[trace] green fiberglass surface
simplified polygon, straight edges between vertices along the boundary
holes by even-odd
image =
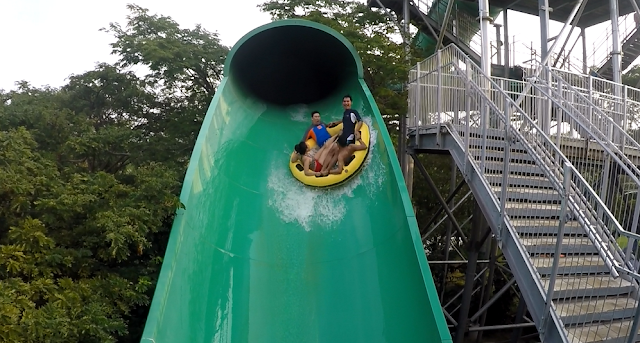
[[[228,56],[223,79],[207,113],[192,156],[181,196],[186,208],[178,212],[141,342],[259,342],[263,343],[312,342],[447,342],[451,340],[439,303],[393,147],[379,112],[362,78],[362,68],[351,44],[336,32],[318,24],[297,20],[273,22],[254,30],[241,39]],[[355,107],[372,129],[371,151],[362,172],[345,185],[328,190],[312,189],[301,184],[291,175],[287,164],[291,152],[309,124],[311,110],[319,110],[325,122],[340,119],[342,111],[341,104],[343,94],[352,94]]]

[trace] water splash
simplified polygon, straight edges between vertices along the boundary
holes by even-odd
[[[375,199],[375,195],[382,185],[385,179],[386,175],[385,165],[381,162],[381,153],[375,151],[375,149],[378,137],[378,132],[373,125],[373,121],[371,117],[363,117],[363,121],[369,126],[371,134],[370,141],[371,150],[370,150],[368,158],[364,162],[363,170],[360,177],[362,179],[368,194],[370,198]]]
[[[304,104],[295,104],[297,105],[292,105],[288,107],[287,106],[287,111],[290,115],[291,120],[297,122],[309,122],[310,118],[308,112],[310,111],[308,106]]]
[[[288,165],[279,161],[273,161],[271,166],[268,180],[269,198],[269,206],[274,209],[278,216],[286,223],[296,223],[308,231],[315,229],[334,228],[341,222],[345,215],[347,207],[345,199],[354,196],[354,190],[363,185],[369,198],[374,199],[383,182],[386,174],[385,167],[376,151],[377,136],[378,132],[373,127],[371,117],[362,117],[371,130],[370,150],[361,171],[353,178],[344,185],[328,189],[316,189],[304,185],[291,176]],[[292,147],[285,147],[285,154],[290,154]]]

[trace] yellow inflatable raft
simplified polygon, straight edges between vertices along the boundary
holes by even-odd
[[[345,166],[341,174],[330,174],[326,176],[319,177],[313,176],[308,176],[304,174],[304,167],[300,159],[294,163],[289,163],[290,169],[294,177],[304,184],[310,186],[322,188],[340,185],[350,179],[360,171],[369,152],[370,148],[370,129],[364,121],[360,130],[361,134],[361,138],[367,147],[365,150],[356,151],[351,157],[345,160]],[[336,126],[326,128],[332,137],[340,132],[342,128],[342,122]],[[314,149],[317,145],[314,139],[309,139],[305,142],[310,149]]]

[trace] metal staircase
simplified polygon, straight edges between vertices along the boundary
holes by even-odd
[[[610,125],[605,133],[576,104],[587,106],[588,99],[575,94],[571,98],[561,79],[548,70],[555,83],[548,79],[531,81],[532,95],[524,93],[518,107],[514,101],[517,97],[504,91],[504,87],[485,75],[463,50],[451,45],[419,64],[410,73],[410,99],[409,148],[418,151],[448,150],[465,177],[500,244],[523,295],[543,342],[639,342],[631,332],[638,332],[638,261],[634,254],[639,236],[624,229],[620,223],[637,224],[640,211],[640,201],[626,195],[628,188],[617,187],[628,182],[640,191],[640,171],[624,154],[624,145],[613,144],[612,139],[624,135]],[[535,121],[541,108],[548,108],[570,128],[563,131],[559,125],[555,137],[542,131]],[[583,154],[573,154],[568,157],[560,150],[566,143],[567,133],[580,131],[588,145]],[[607,116],[595,110],[595,117]]]
[[[447,45],[453,43],[466,53],[475,63],[480,63],[480,45],[479,36],[476,37],[479,31],[479,24],[475,17],[459,9],[457,4],[453,4],[453,9],[445,27],[445,12],[450,0],[414,0],[410,2],[410,21],[423,32],[437,41],[439,35],[444,29],[443,45]],[[387,8],[395,12],[397,16],[402,16],[403,10],[403,0],[368,0],[368,5],[372,7]]]
[[[636,27],[628,36],[624,38],[621,51],[622,51],[621,64],[621,70],[627,69],[640,55],[640,31]],[[597,71],[599,76],[612,81],[613,77],[612,58],[609,56]]]
[[[481,58],[481,45],[480,26],[478,18],[478,6],[476,2],[449,0],[410,0],[409,5],[409,12],[410,20],[430,42],[426,44],[419,44],[427,54],[433,54],[437,48],[437,41],[442,33],[442,47],[453,43],[473,60],[475,64],[480,64]],[[399,18],[403,17],[403,0],[367,0],[367,6],[391,11]],[[492,74],[507,75],[520,80],[519,67],[506,70],[504,65],[492,64]],[[489,7],[490,15],[494,20],[503,9],[495,7]],[[447,17],[447,8],[450,4],[452,7]]]
[[[535,89],[552,103],[552,109],[563,112],[563,116],[556,116],[569,131],[573,131],[580,126],[583,140],[586,144],[594,143],[602,149],[600,154],[586,158],[571,157],[579,164],[578,169],[582,174],[601,175],[591,183],[597,187],[600,198],[623,228],[629,231],[605,230],[600,231],[600,237],[610,236],[610,242],[619,263],[619,269],[627,274],[633,290],[632,296],[637,299],[638,275],[639,262],[636,254],[638,241],[636,235],[629,241],[631,231],[637,231],[640,209],[638,195],[640,188],[640,171],[637,166],[637,155],[635,161],[630,160],[640,152],[640,145],[610,116],[593,103],[591,99],[565,81],[550,68],[542,67],[544,77],[529,80]],[[630,307],[625,310],[617,310],[613,313],[612,322],[619,327],[627,327],[638,313],[638,304],[629,303]],[[564,139],[558,139],[557,143],[559,147]],[[561,137],[560,132],[556,132],[556,137]],[[635,338],[629,336],[629,342]],[[590,153],[587,148],[586,155]]]

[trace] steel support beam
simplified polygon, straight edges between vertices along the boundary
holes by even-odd
[[[450,203],[457,194],[466,183],[464,180],[460,182],[455,187],[452,192],[451,191],[445,202]],[[437,218],[438,218],[444,209],[445,208],[441,205],[434,215],[424,227],[428,227],[435,222]]]
[[[407,188],[409,188],[407,182],[406,146],[407,134],[407,116],[403,114],[399,114],[399,122],[398,145],[398,157],[400,166],[405,180],[405,184],[407,184]]]
[[[577,45],[578,41],[582,40],[581,39],[581,36],[579,35],[574,42],[574,43],[570,49],[565,55],[563,59],[563,61],[560,67],[562,69],[567,61],[569,60],[569,67],[571,66],[570,57],[574,49]]]
[[[513,278],[504,286],[479,310],[470,318],[469,319],[470,321],[474,321],[478,319],[482,314],[486,312],[488,308],[496,302],[510,287],[514,285],[516,281],[515,278]]]
[[[472,289],[474,290],[471,292],[471,296],[473,299],[473,296],[481,290],[481,286],[479,286]],[[459,311],[462,306],[462,303],[460,304],[454,308],[451,312]],[[467,329],[469,326],[470,325],[467,325]],[[481,274],[483,273],[479,273],[477,274]],[[486,270],[486,269],[487,268],[483,269]]]
[[[519,324],[512,324],[502,325],[488,326],[476,327],[472,327],[467,330],[471,332],[475,331],[479,331],[500,330],[517,329],[521,330],[522,328],[529,327],[535,327],[535,323],[521,323]]]
[[[460,264],[465,264],[469,262],[468,260],[446,260],[442,261],[429,261],[428,264],[441,265]],[[475,262],[479,264],[490,263],[490,260],[479,260]]]
[[[447,230],[445,244],[444,253],[445,251],[445,257],[444,255],[445,260],[449,260],[449,256],[451,247],[452,229],[452,225],[448,221]],[[441,282],[441,291],[439,297],[441,302],[444,298],[446,289],[447,278],[448,272],[448,264],[445,264]]]
[[[509,78],[510,59],[510,52],[509,33],[508,26],[509,28],[508,19],[508,9],[505,8],[503,11],[504,31],[504,61],[505,59],[504,66],[505,66],[504,71],[504,76],[505,78]]]
[[[446,308],[450,305],[459,297],[464,293],[464,289],[460,291],[442,307],[445,308]],[[489,268],[485,267],[474,277],[472,282],[475,283],[475,281],[477,281],[483,273],[487,271],[487,269]]]
[[[409,197],[412,198],[413,185],[414,177],[414,163],[413,159],[409,159],[405,149],[405,153],[404,156],[407,172],[406,179],[406,185],[408,189],[409,193]],[[406,145],[405,143],[405,148],[406,150]]]
[[[548,0],[538,0],[539,12],[540,27],[541,59],[540,64],[546,66],[550,65],[549,61],[550,61],[551,52],[548,46],[549,41],[549,7]],[[540,98],[538,101],[541,106],[538,115],[538,119],[543,132],[548,135],[550,134],[551,112],[551,103],[548,99]],[[552,47],[555,47],[559,40],[555,38]],[[549,79],[546,75],[542,78]]]
[[[422,241],[425,241],[443,222],[447,221],[447,223],[449,223],[448,216],[445,215],[444,217],[431,227],[431,228],[428,232],[424,233],[421,237]],[[451,208],[450,207],[451,212],[455,212],[455,210],[461,206],[472,194],[470,190],[460,201]],[[459,224],[461,228],[465,226],[470,220],[473,216],[469,216],[463,223]]]
[[[526,303],[523,297],[520,294],[519,300],[519,304],[517,310],[515,321],[515,324],[519,324],[523,321],[525,312],[526,310]],[[511,341],[513,343],[517,343],[520,339],[522,332],[522,328],[518,328],[512,332]]]
[[[622,69],[620,33],[618,25],[619,10],[618,7],[618,0],[610,0],[610,13],[612,29],[612,50],[611,54],[612,72],[613,77],[612,80],[616,85],[614,87],[614,96],[619,99],[622,98],[622,90],[620,85],[622,82]],[[614,116],[614,120],[621,126],[623,126],[624,119],[619,116]],[[622,139],[617,132],[613,138],[613,142],[618,142]],[[620,106],[616,101],[614,105],[616,113],[620,113]]]
[[[497,259],[497,241],[494,237],[491,241],[490,255],[489,266],[489,273],[487,279],[487,283],[483,297],[488,302],[493,294],[493,286],[495,275],[495,271]],[[484,326],[486,322],[486,318],[487,312],[485,311],[482,315],[479,322],[479,326]],[[482,342],[482,332],[478,333],[477,343]]]
[[[404,32],[406,38],[405,40],[406,44],[405,48],[406,50],[407,56],[409,56],[410,48],[410,37],[409,33],[410,29],[410,0],[404,0],[403,5],[403,34]],[[380,0],[377,1],[380,3]],[[407,60],[409,60],[408,57]]]
[[[447,25],[454,3],[455,2],[450,0],[447,4],[447,7],[445,12],[445,16],[442,23],[441,22],[440,32],[438,37],[436,46],[436,50],[438,50],[445,47],[442,44],[444,38],[444,34],[447,29]]]
[[[549,23],[549,9],[548,0],[538,0],[539,11],[540,29],[541,55],[541,64],[546,64],[549,51],[548,47],[549,37],[549,29],[548,31]]]
[[[448,320],[455,326],[458,324],[457,322],[450,314],[445,308],[442,308],[443,313]]]
[[[458,323],[453,341],[453,343],[462,343],[464,339],[464,335],[467,330],[467,328],[469,321],[468,315],[470,310],[473,290],[475,282],[477,262],[479,249],[482,244],[480,237],[481,232],[484,236],[483,230],[490,231],[485,222],[484,215],[479,205],[476,201],[474,207],[471,233],[468,245],[468,250],[469,262],[467,265],[465,283]]]
[[[589,68],[587,58],[587,49],[586,36],[586,32],[585,28],[581,28],[582,47],[583,49],[583,72],[585,75],[589,73]]]
[[[490,50],[489,29],[489,25],[492,20],[489,13],[489,0],[479,0],[479,15],[481,22],[481,62],[482,70],[486,75],[491,76],[491,57]]]
[[[447,219],[446,217],[445,217],[432,227],[428,232],[421,236],[422,241],[424,242],[437,228],[441,223]],[[471,215],[463,222],[460,225],[461,228],[465,226],[471,219],[473,215]],[[464,202],[460,201],[455,207],[451,209],[453,211]],[[471,190],[468,194],[468,196],[472,194]]]
[[[612,28],[612,50],[611,55],[613,77],[613,81],[618,84],[621,83],[621,77],[622,73],[621,68],[621,47],[619,31],[618,22],[619,13],[618,6],[618,0],[610,0],[610,17]],[[619,87],[615,87],[617,92]],[[619,96],[619,94],[615,94],[613,95]]]
[[[568,34],[553,64],[553,67],[556,67],[557,63],[559,60],[565,48],[568,43],[572,33],[580,19],[582,15],[587,3],[588,3],[588,0],[584,0],[581,5],[575,18],[574,19]]]
[[[573,19],[577,13],[583,1],[584,0],[578,0],[566,22],[564,24],[558,36],[562,35],[568,25]],[[533,85],[531,83],[527,83],[527,84],[515,102],[518,107],[524,99]],[[544,56],[541,60],[539,64],[544,65],[548,64],[548,58],[558,42],[556,39],[549,50],[543,51]],[[538,68],[532,77],[538,77],[539,73],[541,72],[542,68]],[[545,31],[545,39],[548,34],[548,27],[544,26],[547,28]],[[539,0],[539,4],[543,2],[547,4],[547,0]],[[545,21],[545,25],[548,21],[548,12],[546,15],[547,21]],[[545,13],[548,6],[544,6]],[[525,126],[520,126],[521,131]],[[542,8],[539,12],[543,12]],[[541,24],[543,20],[541,17]],[[544,44],[546,47],[546,43],[541,43]]]
[[[438,200],[447,214],[449,219],[458,233],[465,243],[469,241],[464,234],[448,206],[445,200],[440,193],[437,187],[425,168],[419,160],[415,152],[410,155],[421,174],[425,179],[427,183],[431,189],[435,194]]]
[[[496,55],[497,59],[496,64],[498,65],[502,65],[502,56],[501,51],[503,43],[502,44],[500,28],[503,26],[494,22],[494,26],[496,35]]]
[[[634,9],[634,10],[639,17],[640,15],[640,9],[637,4],[636,1],[637,0],[628,0],[631,2],[632,6]]]
[[[452,157],[450,157],[451,163],[451,167],[450,174],[451,172],[450,188],[448,200],[448,205],[453,208],[455,205],[454,199],[455,193],[460,189],[456,187],[457,167]],[[450,246],[453,227],[450,221],[447,224],[447,235],[445,243],[445,260],[449,259]],[[443,299],[444,297],[446,287],[446,276],[448,272],[448,265],[444,265],[444,269],[440,299]],[[450,3],[454,3],[451,0]]]
[[[406,119],[407,115],[401,113],[399,120],[398,154],[399,160],[407,188],[410,188],[406,181],[407,179],[407,159],[406,157],[407,123]],[[405,59],[408,66],[410,62],[410,6],[409,0],[404,0],[403,15],[403,32],[405,47]],[[412,190],[408,189],[410,194]],[[378,0],[378,4],[382,3]]]

